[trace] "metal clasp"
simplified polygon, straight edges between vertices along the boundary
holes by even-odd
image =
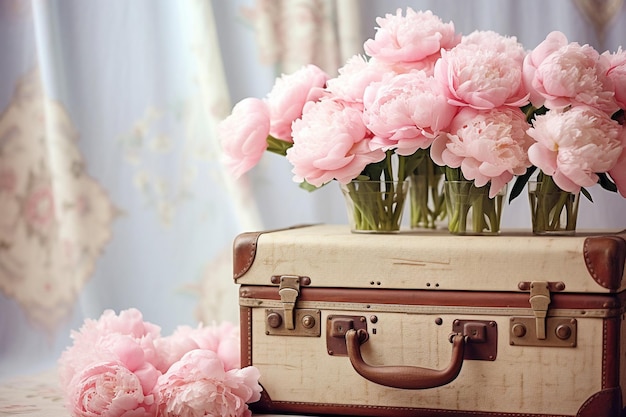
[[[524,281],[518,284],[518,288],[523,291],[530,291],[530,299],[529,299],[535,318],[535,333],[538,340],[546,340],[546,319],[549,305],[551,301],[551,292],[557,292],[565,290],[565,285],[563,282],[533,281],[532,282]]]
[[[296,276],[280,276],[279,296],[283,305],[285,326],[286,329],[291,330],[295,329],[294,318],[294,314],[295,304],[300,291],[300,277]]]
[[[511,317],[510,321],[509,336],[510,344],[518,346],[565,347],[575,347],[577,338],[577,322],[574,318],[562,317],[547,317],[552,293],[565,290],[565,284],[561,282],[531,281],[518,283],[518,288],[523,291],[530,291],[529,301],[534,317]]]
[[[546,339],[546,318],[550,301],[551,303],[550,292],[547,282],[541,282],[537,281],[531,283],[530,288],[530,299],[529,299],[535,318],[536,335],[537,339],[543,340]]]
[[[319,309],[297,309],[296,305],[300,292],[300,287],[308,285],[312,282],[309,277],[305,277],[288,275],[278,276],[271,276],[271,282],[279,285],[278,293],[281,299],[282,309],[266,309],[266,317],[265,322],[267,335],[298,336],[320,337],[321,325],[320,321],[321,313]]]

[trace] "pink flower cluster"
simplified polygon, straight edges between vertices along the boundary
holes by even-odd
[[[523,86],[522,77],[522,67],[525,54],[523,46],[513,37],[506,37],[491,31],[484,32],[476,31],[462,38],[460,43],[448,51],[442,51],[442,57],[435,65],[434,79],[443,86],[448,101],[458,109],[452,122],[443,134],[436,138],[431,148],[431,157],[436,164],[460,169],[464,177],[475,182],[478,187],[490,184],[490,197],[494,196],[516,175],[522,175],[530,165],[527,154],[532,140],[526,133],[528,126],[525,115],[519,108],[527,104],[529,95]]]
[[[343,183],[380,174],[381,170],[368,169],[393,155],[408,159],[427,149],[434,163],[455,170],[478,186],[489,186],[492,197],[515,177],[523,176],[533,166],[552,177],[559,187],[572,192],[598,183],[600,174],[613,181],[618,191],[626,198],[626,136],[622,114],[626,106],[626,53],[621,50],[599,54],[592,46],[569,42],[561,32],[552,32],[535,49],[528,51],[515,38],[488,31],[476,31],[464,36],[456,33],[452,22],[446,23],[429,11],[417,11],[407,8],[377,19],[378,26],[375,36],[364,43],[364,55],[356,55],[349,59],[333,79],[310,65],[293,74],[279,78],[271,93],[263,100],[254,99],[255,108],[245,112],[239,111],[244,99],[223,123],[220,138],[235,175],[240,175],[257,163],[273,134],[290,143],[281,150],[293,166],[294,182],[307,182],[317,188],[333,180]],[[397,179],[403,179],[411,172],[397,172]]]
[[[328,75],[315,65],[309,65],[292,74],[286,74],[278,78],[272,90],[265,99],[246,98],[236,104],[230,115],[219,124],[218,131],[224,154],[224,162],[237,179],[257,164],[265,151],[269,150],[267,139],[270,135],[277,140],[289,143],[293,142],[291,134],[291,124],[302,115],[303,108],[306,103],[318,100],[322,94]]]
[[[552,176],[556,184],[563,190],[574,192],[598,182],[598,173],[610,175],[621,195],[626,197],[626,132],[624,126],[612,117],[619,111],[626,109],[626,104],[623,100],[623,86],[626,80],[626,55],[621,49],[613,54],[607,52],[600,54],[590,46],[568,41],[561,32],[551,32],[546,39],[525,57],[523,80],[531,95],[530,99],[534,107],[544,107],[550,111],[535,118],[528,133],[535,141],[529,150],[529,161],[547,175]]]
[[[179,327],[171,336],[161,337],[159,327],[143,320],[142,314],[135,308],[116,313],[106,310],[98,320],[86,320],[80,330],[72,332],[73,344],[64,351],[59,360],[60,383],[71,415],[75,417],[153,417],[252,416],[246,404],[260,400],[259,371],[254,367],[239,368],[239,330],[228,322],[219,326]]]

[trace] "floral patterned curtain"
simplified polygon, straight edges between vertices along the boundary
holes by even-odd
[[[198,0],[179,2],[145,0],[104,2],[7,0],[0,2],[0,234],[0,378],[51,364],[69,342],[70,329],[78,328],[85,317],[99,317],[104,309],[140,308],[147,320],[162,326],[165,335],[178,325],[237,319],[236,288],[231,279],[230,247],[236,233],[263,227],[246,180],[235,183],[222,169],[214,128],[231,109],[211,3]]]
[[[358,5],[355,0],[345,0],[340,2],[335,0],[256,0],[252,6],[244,7],[244,17],[253,24],[257,37],[259,56],[261,63],[275,65],[279,73],[291,73],[306,64],[313,63],[330,73],[335,73],[338,67],[350,56],[360,50]]]

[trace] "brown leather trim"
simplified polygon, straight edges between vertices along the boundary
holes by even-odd
[[[298,301],[318,301],[344,303],[417,305],[510,308],[530,308],[529,294],[522,292],[487,292],[424,290],[341,288],[325,288],[301,287]],[[557,293],[551,295],[550,309],[608,309],[607,316],[618,316],[621,312],[622,300],[618,294]],[[276,287],[266,286],[247,286],[241,286],[239,293],[240,297],[245,298],[273,300],[280,300]]]
[[[235,281],[246,273],[253,263],[255,258],[258,240],[261,234],[275,232],[283,230],[289,230],[297,228],[311,226],[309,225],[297,225],[292,227],[272,230],[251,232],[244,232],[235,237],[233,244],[233,277]]]
[[[234,256],[233,257],[233,277],[235,281],[246,273],[254,261],[256,254],[256,249],[258,238],[263,232],[246,232],[238,235],[235,239],[233,245]]]
[[[622,411],[622,399],[621,390],[618,386],[613,388],[605,389],[596,393],[586,400],[577,413],[576,417],[619,417]]]
[[[242,368],[252,365],[252,308],[246,307],[240,307],[240,362]]]
[[[626,258],[626,239],[616,235],[614,236],[601,236],[589,237],[585,239],[583,249],[584,259],[588,270],[594,280],[601,286],[610,290],[616,290],[620,288],[623,275]]]
[[[266,402],[251,404],[250,407],[255,413],[289,413],[340,416],[396,417],[567,417],[566,415],[544,414],[513,413],[470,411],[464,411],[440,409],[434,409],[399,407],[372,406],[356,405],[329,404],[277,401],[273,402],[270,400]],[[597,417],[606,417],[603,415]]]
[[[620,382],[620,377],[619,373],[620,367],[620,335],[621,319],[620,316],[603,320],[603,333],[602,384],[603,389],[619,388]]]

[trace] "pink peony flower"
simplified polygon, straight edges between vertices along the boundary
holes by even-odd
[[[239,369],[239,329],[229,322],[211,326],[193,328],[181,325],[170,337],[162,338],[158,327],[144,321],[140,312],[135,309],[121,311],[118,317],[112,310],[106,310],[98,320],[86,320],[80,331],[72,333],[74,344],[63,352],[59,361],[59,373],[68,408],[74,417],[151,417],[157,414],[165,416],[251,416],[246,404],[260,399],[259,371],[252,367]],[[165,376],[157,367],[167,371]],[[159,401],[157,410],[157,391]]]
[[[157,363],[157,355],[154,343],[160,336],[160,327],[144,321],[141,313],[136,309],[129,309],[121,312],[118,317],[112,310],[106,310],[98,320],[87,319],[78,332],[74,331],[70,334],[74,343],[64,351],[59,359],[59,375],[62,388],[67,388],[76,373],[96,362],[103,362],[114,360],[122,363],[132,371],[143,367],[145,363],[153,365]]]
[[[391,72],[388,67],[373,60],[366,60],[366,58],[360,55],[355,55],[349,59],[343,67],[339,69],[339,73],[338,77],[327,80],[327,90],[335,100],[340,100],[357,108],[362,109],[363,98],[364,92],[367,86],[374,82],[380,81],[386,73]]]
[[[241,369],[224,370],[224,365],[216,354],[212,351],[199,349],[188,352],[177,362],[159,380],[156,390],[157,417],[193,417],[216,416],[232,417],[251,416],[247,403],[255,402],[260,399],[260,393],[262,389],[258,382],[260,374],[256,367],[248,367]]]
[[[334,100],[326,99],[319,102],[311,103],[305,107],[302,118],[295,121],[293,125],[293,134],[294,146],[287,151],[287,158],[293,166],[294,181],[301,182],[305,180],[314,186],[318,187],[334,179],[344,184],[357,177],[369,163],[382,161],[385,157],[385,153],[379,149],[370,151],[369,144],[372,135],[366,128],[362,119],[362,112],[352,107],[347,107],[342,103]]]
[[[288,142],[292,142],[291,128],[293,121],[297,119],[301,116],[304,105],[310,101],[317,101],[324,93],[325,84],[329,77],[325,72],[315,65],[310,64],[293,73],[283,75],[277,79],[272,89],[266,99],[270,117],[270,128],[269,133],[274,137]]]
[[[450,124],[448,135],[443,134],[436,138],[431,147],[431,157],[436,164],[456,168],[460,167],[465,179],[474,180],[476,187],[481,187],[491,182],[489,195],[492,199],[515,175],[522,175],[530,165],[527,155],[527,151],[532,141],[525,132],[528,127],[525,116],[519,108],[507,107],[481,111],[468,107],[463,107]]]
[[[609,59],[609,68],[607,72],[607,76],[612,82],[615,88],[615,98],[618,104],[621,109],[626,109],[626,83],[623,81],[626,80],[626,52],[621,49],[621,46],[616,53],[611,54],[606,52],[602,55]]]
[[[439,132],[447,128],[458,109],[449,103],[440,85],[422,71],[415,71],[405,74],[387,76],[380,82],[371,84],[365,91],[364,100],[364,120],[366,125],[375,135],[370,144],[371,149],[379,148],[383,150],[395,149],[397,154],[407,156],[412,154],[418,149],[427,149]]]
[[[460,44],[448,51],[442,51],[441,59],[435,64],[434,77],[444,88],[445,93],[452,103],[458,106],[468,106],[481,110],[485,110],[505,106],[521,107],[528,103],[528,95],[522,80],[522,67],[525,54],[523,46],[513,37],[506,37],[490,31],[476,31],[461,40]]]
[[[265,102],[256,98],[245,98],[235,105],[231,114],[218,125],[218,134],[223,150],[224,162],[235,178],[238,178],[258,163],[267,147],[267,138],[270,128],[269,110]]]
[[[143,369],[139,372],[132,372],[124,364],[114,361],[96,362],[74,375],[68,388],[68,407],[73,417],[149,417],[154,415],[154,397],[152,390],[160,374],[154,369]]]
[[[605,113],[593,107],[587,106],[577,106],[565,111],[551,111],[536,117],[528,133],[536,142],[529,148],[529,155],[530,161],[547,175],[553,176],[554,181],[561,189],[571,192],[578,192],[581,187],[588,187],[597,183],[599,178],[596,173],[604,173],[612,170],[623,152],[623,128]],[[617,177],[620,178],[619,170]]]
[[[395,15],[387,14],[383,17],[378,17],[376,21],[378,25],[374,39],[368,39],[364,44],[365,52],[370,56],[395,68],[402,73],[402,67],[407,71],[411,69],[432,70],[433,63],[439,58],[441,49],[450,49],[460,42],[460,35],[456,34],[453,22],[445,23],[430,11],[415,11],[409,7],[406,10],[406,16],[402,16],[402,10],[398,9]]]
[[[183,355],[192,350],[198,349],[209,350],[215,352],[224,364],[226,371],[240,367],[240,352],[239,347],[240,343],[239,332],[239,328],[228,322],[225,322],[220,325],[206,326],[199,325],[196,329],[189,326],[179,326],[171,336],[161,338],[155,341],[155,345],[159,354],[159,361],[157,368],[164,373],[169,369],[171,365],[181,359]]]
[[[535,107],[545,106],[550,109],[560,110],[572,105],[588,105],[599,109],[611,115],[618,109],[614,96],[614,88],[613,83],[607,75],[609,68],[609,58],[599,55],[595,49],[588,45],[581,46],[577,43],[568,43],[567,38],[560,32],[551,32],[541,44],[525,57],[523,72],[524,82],[531,95],[530,100]]]

